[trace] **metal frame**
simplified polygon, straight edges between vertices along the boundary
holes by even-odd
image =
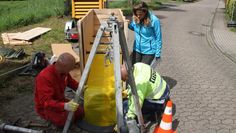
[[[102,24],[99,29],[98,31],[92,47],[90,54],[89,54],[87,62],[83,71],[79,85],[77,89],[76,94],[74,100],[74,102],[78,103],[79,99],[79,95],[80,97],[84,89],[84,85],[87,79],[87,78],[91,65],[96,53],[96,51],[98,47],[100,40],[105,29],[105,26]],[[68,130],[70,126],[71,121],[73,117],[74,112],[69,112],[65,125],[63,131],[63,133],[67,133]]]
[[[86,82],[91,65],[96,53],[99,44],[104,31],[110,31],[112,39],[112,43],[110,44],[113,49],[112,53],[114,58],[113,62],[114,62],[115,83],[116,93],[116,111],[118,132],[120,133],[121,132],[121,128],[125,125],[124,122],[123,110],[122,97],[121,77],[120,68],[121,64],[120,63],[120,47],[121,45],[122,52],[128,73],[129,77],[129,81],[128,81],[131,87],[131,92],[133,96],[135,102],[134,106],[135,104],[136,113],[138,117],[139,126],[140,126],[141,133],[145,133],[145,127],[140,105],[136,87],[134,78],[133,74],[131,61],[128,53],[128,49],[125,37],[123,30],[124,27],[119,25],[119,24],[116,20],[112,20],[108,22],[110,23],[102,23],[97,33],[91,50],[89,55],[84,69],[81,78],[79,85],[77,89],[76,94],[74,101],[78,103],[79,102],[79,98],[81,95],[84,89],[85,82]],[[73,117],[73,112],[70,112],[63,130],[63,133],[67,133],[68,130],[70,126],[71,121]]]
[[[131,61],[129,56],[127,44],[125,36],[123,33],[124,33],[124,28],[122,28],[124,27],[120,28],[119,35],[120,35],[119,37],[122,43],[121,44],[122,53],[124,58],[124,60],[126,63],[126,68],[128,72],[128,82],[131,88],[131,92],[133,96],[134,102],[135,102],[134,104],[136,111],[141,132],[142,133],[146,132],[145,131],[145,126],[142,113],[141,111],[141,107],[139,102],[139,98],[137,92],[137,90],[133,74],[133,70]]]

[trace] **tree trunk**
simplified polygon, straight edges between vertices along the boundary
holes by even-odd
[[[69,16],[71,12],[71,0],[64,0],[64,14],[65,16]]]
[[[129,4],[131,8],[133,5],[133,0],[128,0],[128,6]]]

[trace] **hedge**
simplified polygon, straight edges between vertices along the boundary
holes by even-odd
[[[236,0],[227,0],[226,5],[226,12],[230,19],[233,17],[233,20],[236,21]],[[234,12],[233,10],[234,8]],[[233,15],[232,13],[233,11]]]

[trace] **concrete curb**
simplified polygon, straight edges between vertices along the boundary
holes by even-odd
[[[211,47],[216,49],[218,54],[222,54],[232,61],[232,62],[236,63],[236,58],[224,51],[223,48],[221,48],[219,44],[216,42],[215,37],[213,33],[213,27],[215,19],[215,17],[218,12],[217,10],[219,9],[219,4],[220,0],[218,2],[218,3],[217,7],[214,12],[209,21],[207,25],[208,25],[206,29],[206,36],[208,43]]]

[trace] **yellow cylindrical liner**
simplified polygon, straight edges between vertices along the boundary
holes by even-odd
[[[105,66],[104,61],[104,54],[96,54],[90,70],[87,83],[87,88],[84,93],[84,102],[85,118],[84,120],[93,125],[100,126],[110,126],[116,124],[116,108],[115,97],[114,76],[114,65],[112,64]]]

